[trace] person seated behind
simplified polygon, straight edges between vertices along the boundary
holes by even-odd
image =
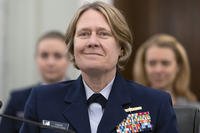
[[[18,90],[12,92],[10,98],[10,99],[5,109],[4,114],[20,117],[24,117],[24,107],[30,93],[33,87],[40,85],[50,84],[61,81],[66,80],[66,70],[68,66],[68,60],[66,54],[65,36],[61,33],[56,31],[52,31],[47,33],[40,37],[38,41],[37,41],[35,53],[35,59],[37,66],[38,69],[41,76],[41,82],[38,84]],[[18,121],[12,120],[5,118],[3,118],[0,125],[0,132],[3,133],[18,133],[22,123]]]
[[[125,80],[118,72],[123,69],[131,54],[132,50],[132,35],[123,15],[114,6],[101,2],[95,2],[86,4],[80,7],[71,21],[67,30],[66,37],[66,43],[68,47],[68,53],[75,66],[82,72],[78,79],[64,82],[57,84],[45,86],[41,86],[33,89],[25,107],[25,118],[51,125],[72,130],[77,133],[98,133],[135,132],[158,133],[177,133],[176,118],[172,105],[170,95],[167,93],[153,89],[148,88],[133,82]],[[45,129],[24,123],[19,133],[54,133],[53,129]]]
[[[148,86],[165,91],[171,94],[172,99],[174,105],[183,105],[193,102],[191,103],[197,102],[197,99],[195,95],[191,92],[189,88],[190,82],[190,68],[188,58],[185,50],[181,43],[176,40],[177,39],[172,36],[167,34],[157,34],[152,36],[143,43],[139,48],[136,54],[136,55],[133,66],[133,74],[134,80],[146,86]]]

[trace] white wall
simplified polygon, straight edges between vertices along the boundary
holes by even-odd
[[[113,3],[113,0],[79,0],[79,5],[83,5],[85,3],[90,2],[101,1],[111,4]]]
[[[0,0],[0,54],[0,99],[6,102],[9,97],[9,93],[14,89],[17,89],[21,87],[31,85],[39,81],[39,76],[38,76],[34,60],[35,43],[38,37],[45,32],[52,30],[59,30],[64,33],[67,27],[67,24],[71,18],[78,6],[78,1],[74,0],[5,0]],[[80,73],[71,66],[69,72],[69,77],[73,79]],[[2,5],[3,1],[6,2]],[[3,20],[5,23],[4,25]]]
[[[1,28],[0,33],[0,97],[3,97],[3,88],[2,90],[3,86],[4,81],[3,83],[4,79],[3,78],[3,66],[4,58],[3,54],[4,50],[3,52],[4,46],[4,31],[3,33],[4,29],[4,15],[5,11],[4,9],[5,5],[4,0],[0,0],[0,30]]]
[[[0,63],[0,100],[2,100],[6,103],[7,100],[11,91],[25,86],[31,85],[39,81],[39,77],[36,68],[33,55],[34,55],[35,45],[36,39],[44,33],[50,30],[58,30],[65,33],[67,25],[75,11],[78,7],[87,1],[91,2],[96,0],[0,0]],[[80,72],[73,68],[71,65],[68,71],[68,76],[72,79],[76,78]],[[101,0],[105,2],[112,3],[112,0]]]

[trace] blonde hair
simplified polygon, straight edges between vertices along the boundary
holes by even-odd
[[[165,34],[157,34],[151,37],[140,46],[136,54],[136,55],[133,66],[134,66],[133,70],[133,74],[134,78],[135,81],[147,86],[150,86],[145,70],[145,55],[149,47],[154,46],[169,48],[174,52],[179,69],[179,70],[176,76],[173,87],[173,93],[175,97],[181,96],[185,97],[189,100],[191,101],[195,101],[197,100],[195,95],[191,92],[189,88],[190,82],[190,77],[191,73],[190,70],[189,61],[185,50],[183,46],[173,37],[169,35]]]
[[[65,43],[68,45],[68,55],[71,60],[74,64],[76,68],[78,68],[75,63],[74,52],[74,37],[76,29],[76,25],[81,15],[86,11],[90,9],[96,10],[97,11],[101,13],[106,19],[108,23],[115,38],[119,43],[121,47],[123,52],[121,56],[119,57],[117,67],[120,70],[122,70],[128,61],[129,58],[132,52],[132,43],[133,41],[131,32],[126,21],[124,17],[120,12],[120,11],[111,5],[101,2],[95,2],[93,3],[89,3],[84,5],[78,9],[70,23],[67,30],[66,35],[66,39]]]

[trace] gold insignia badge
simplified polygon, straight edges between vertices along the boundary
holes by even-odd
[[[130,107],[126,109],[125,110],[124,108],[125,112],[130,112],[142,110],[142,107],[140,106],[136,107]]]

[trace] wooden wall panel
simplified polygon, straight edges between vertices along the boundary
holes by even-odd
[[[126,70],[122,72],[125,77],[129,79],[132,79],[131,71],[133,66],[132,67],[132,63],[134,58],[134,54],[138,47],[142,43],[150,36],[155,33],[166,33],[170,34],[174,36],[183,44],[187,51],[189,58],[191,66],[192,73],[191,84],[191,90],[196,94],[200,100],[200,56],[200,1],[198,0],[139,0],[115,0],[114,5],[121,10],[126,17],[133,34],[135,41],[133,45],[134,51],[128,64]]]

